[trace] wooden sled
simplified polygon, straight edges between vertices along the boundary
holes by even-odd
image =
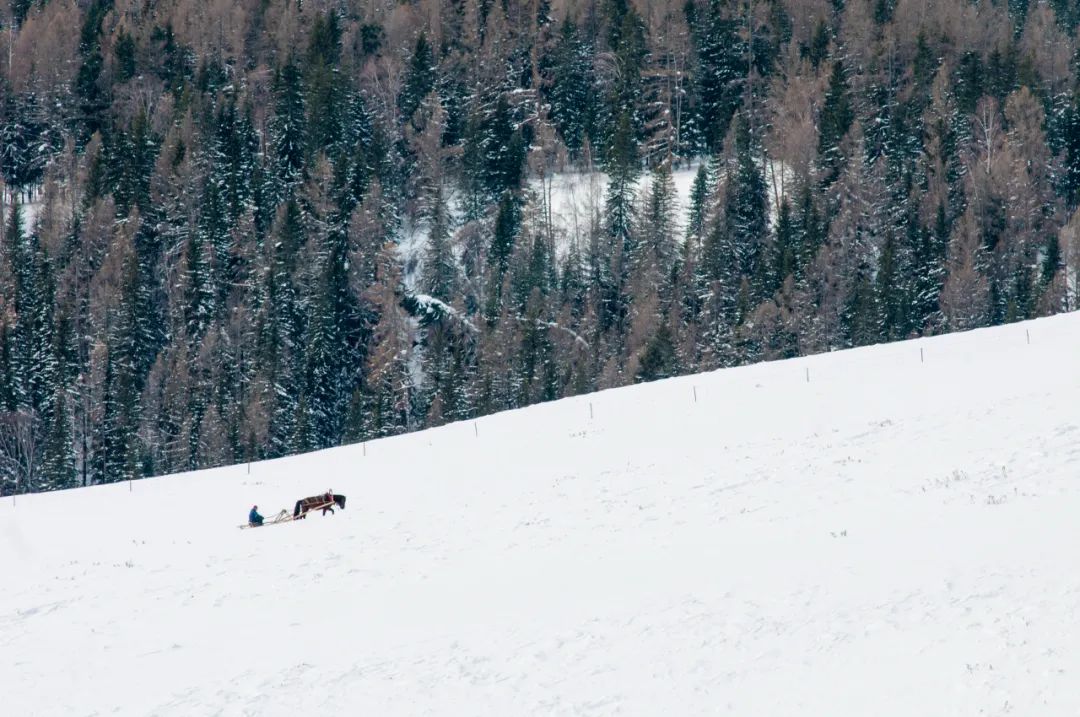
[[[255,525],[248,523],[238,526],[241,529],[264,527],[292,521],[294,517],[283,508],[277,515],[270,519],[265,520],[261,525]]]

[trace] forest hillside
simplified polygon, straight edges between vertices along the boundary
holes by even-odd
[[[1076,1],[864,0],[220,0],[4,0],[0,46],[0,494],[55,489],[270,458],[386,436],[606,388],[713,369],[1010,322],[1075,309],[1080,158]],[[560,221],[575,181],[573,221]]]

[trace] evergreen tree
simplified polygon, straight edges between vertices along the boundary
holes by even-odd
[[[46,430],[41,460],[41,473],[46,489],[62,489],[76,487],[77,481],[72,426],[72,419],[68,405],[68,399],[64,390],[59,390],[53,400],[53,410]]]
[[[710,182],[707,164],[703,162],[699,166],[692,185],[689,199],[690,205],[687,226],[688,236],[700,238],[704,236],[707,211],[707,202],[710,191]]]
[[[663,162],[652,171],[652,179],[646,199],[642,236],[642,243],[648,251],[639,251],[634,262],[638,267],[644,266],[653,267],[659,277],[666,279],[670,278],[670,271],[675,259],[675,214],[676,192],[670,165]]]
[[[677,368],[677,363],[673,341],[670,328],[665,324],[661,324],[656,333],[651,339],[644,350],[639,362],[639,368],[634,380],[638,382],[647,382],[670,377],[676,374]]]
[[[905,280],[906,274],[907,246],[899,242],[891,232],[886,238],[878,263],[875,287],[881,322],[880,337],[886,340],[904,339],[912,327],[910,314],[911,302],[909,287]]]
[[[736,172],[731,178],[725,197],[725,224],[729,236],[728,243],[734,253],[735,268],[738,276],[750,281],[752,287],[768,288],[765,281],[767,269],[763,255],[767,239],[767,201],[765,180],[754,159],[754,149],[748,123],[740,117],[736,126]],[[739,319],[751,308],[749,301],[755,303],[764,297],[760,289],[752,292],[751,296],[740,299]]]
[[[503,194],[499,204],[495,222],[492,242],[489,254],[489,261],[499,276],[505,275],[509,267],[509,262],[514,250],[515,239],[519,226],[519,220],[517,208],[509,192]]]
[[[52,400],[59,387],[56,355],[54,350],[55,312],[55,296],[56,290],[52,263],[42,250],[34,246],[36,256],[33,285],[34,296],[30,315],[22,317],[28,319],[26,339],[29,350],[27,368],[30,372],[25,376],[23,384],[29,387],[30,405],[39,416],[49,416],[53,410]]]
[[[628,119],[635,153],[641,140],[645,138],[646,101],[642,76],[648,54],[647,34],[643,21],[634,8],[624,0],[610,0],[608,5],[611,10],[609,22],[608,42],[614,57],[614,76],[607,80],[606,100],[600,114],[598,133],[603,141],[596,144],[605,151],[606,155],[615,150],[616,144],[623,140],[616,137],[624,130],[621,126],[624,119]],[[605,156],[609,164],[613,158]]]
[[[29,11],[33,4],[33,0],[11,0],[11,5],[12,19],[16,26],[22,25]]]
[[[592,48],[580,38],[577,28],[568,14],[564,21],[558,42],[553,51],[551,77],[547,94],[552,119],[564,143],[573,156],[578,156],[587,138],[595,138],[595,95],[596,81],[593,69],[594,57]]]
[[[17,406],[15,384],[16,377],[13,365],[12,350],[12,339],[11,332],[7,324],[0,320],[0,412],[14,412]]]
[[[849,94],[850,92],[842,60],[836,60],[833,65],[818,124],[819,131],[818,153],[823,175],[823,183],[830,184],[836,179],[846,159],[842,153],[841,142],[853,123],[854,115]]]
[[[789,202],[786,198],[781,201],[777,219],[772,252],[772,265],[769,276],[769,281],[767,290],[770,295],[776,292],[788,277],[794,277],[799,269],[798,264],[799,257],[798,246],[798,228]]]
[[[271,241],[267,245],[269,259],[265,277],[264,300],[258,328],[259,363],[266,373],[271,389],[266,457],[286,456],[293,448],[302,390],[303,373],[302,352],[304,325],[298,292],[292,279],[296,266],[296,254],[305,241],[300,209],[296,201],[289,201],[281,208]]]
[[[824,19],[819,19],[818,23],[813,33],[809,47],[804,47],[804,54],[810,61],[815,71],[828,56],[828,50],[831,37],[830,28]]]
[[[185,305],[186,329],[190,340],[195,343],[201,340],[217,313],[217,299],[210,250],[206,243],[206,238],[201,231],[191,233],[187,249],[186,264],[186,298]]]
[[[880,310],[876,293],[873,286],[870,267],[861,264],[857,269],[852,284],[853,288],[846,298],[841,316],[841,321],[845,335],[847,346],[862,346],[877,342],[881,329]]]
[[[39,416],[47,411],[55,388],[56,368],[52,348],[54,321],[55,291],[51,263],[42,251],[36,232],[25,233],[22,228],[22,210],[20,204],[14,202],[8,227],[9,259],[13,281],[13,299],[11,303],[15,312],[15,322],[11,338],[11,366],[13,375],[12,390],[17,408],[30,410]]]
[[[503,308],[503,290],[504,280],[510,267],[510,260],[514,252],[520,221],[517,208],[511,196],[507,191],[501,198],[495,220],[492,242],[488,252],[488,265],[489,277],[487,289],[487,304],[484,311],[489,323],[494,323],[498,318]]]
[[[134,39],[131,35],[122,30],[113,49],[117,70],[117,80],[124,82],[133,78],[136,73],[136,60],[135,56],[136,50]]]
[[[606,207],[609,234],[623,252],[629,252],[633,239],[635,188],[636,182],[639,175],[639,168],[636,147],[633,137],[629,112],[622,112],[608,154],[607,167],[610,179],[607,192]]]
[[[525,162],[526,149],[523,135],[516,128],[505,93],[499,93],[492,103],[483,103],[477,107],[466,131],[465,154],[465,167],[475,198],[473,203],[487,204],[496,200],[506,191],[515,192],[519,189]]]
[[[137,396],[130,367],[124,365],[122,359],[111,349],[107,356],[101,419],[94,444],[96,449],[96,481],[101,482],[116,482],[141,477],[137,474],[136,465],[135,428],[138,422]]]
[[[79,114],[80,138],[83,144],[103,126],[103,115],[108,106],[107,94],[100,84],[100,77],[104,64],[104,60],[101,49],[101,35],[103,20],[112,7],[112,0],[93,0],[86,13],[80,36],[79,51],[81,62],[75,80],[75,93],[79,100]]]
[[[594,282],[599,300],[599,327],[603,331],[614,328],[619,341],[624,338],[629,309],[628,284],[631,258],[637,252],[636,219],[636,183],[639,173],[639,168],[629,114],[625,111],[621,116],[608,153],[609,182],[606,195],[605,209],[607,220],[605,241],[596,245],[590,258]]]
[[[309,114],[307,155],[312,156],[322,149],[333,159],[347,148],[343,143],[346,106],[346,95],[338,69],[341,55],[341,30],[337,13],[329,12],[316,17],[310,30],[304,72],[305,76],[306,108]]]
[[[11,188],[18,190],[31,187],[41,181],[46,167],[60,148],[58,134],[51,124],[51,120],[35,94],[31,92],[17,94],[9,91],[0,96],[0,179]]]
[[[349,265],[347,235],[341,227],[334,227],[329,231],[318,299],[313,306],[313,314],[308,323],[307,360],[307,411],[310,423],[310,448],[324,448],[339,444],[342,440],[348,402],[356,384],[358,373],[355,368],[363,362],[357,349],[363,340],[357,306],[349,286],[348,271]]]
[[[739,37],[737,20],[726,15],[723,3],[719,0],[709,0],[707,9],[699,20],[697,6],[692,3],[686,4],[695,22],[690,22],[697,60],[693,76],[694,104],[692,110],[691,130],[697,137],[698,149],[711,153],[720,151],[733,117],[742,102],[744,86],[743,81],[747,74],[745,42]]]
[[[253,128],[249,108],[240,111],[235,102],[231,101],[219,108],[215,122],[215,131],[210,140],[207,154],[210,166],[204,192],[212,188],[221,195],[207,198],[224,202],[229,224],[235,223],[244,212],[257,206],[253,200],[256,183],[258,139]],[[221,211],[218,207],[213,211]]]
[[[418,37],[415,46],[398,99],[398,108],[401,120],[406,123],[411,120],[413,116],[424,100],[434,90],[436,83],[436,64],[432,49],[428,41],[425,33],[421,32]]]
[[[296,64],[290,61],[277,73],[275,80],[275,93],[276,97],[275,114],[270,128],[271,142],[276,162],[276,173],[278,181],[286,188],[293,188],[303,180],[307,157],[308,135],[305,95],[302,75]]]

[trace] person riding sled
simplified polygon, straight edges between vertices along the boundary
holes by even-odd
[[[262,525],[264,521],[264,517],[258,513],[257,509],[257,505],[252,507],[252,508],[249,514],[249,525],[254,527]]]

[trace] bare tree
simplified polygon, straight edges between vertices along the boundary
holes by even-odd
[[[972,210],[970,208],[960,220],[950,242],[947,279],[941,295],[941,305],[949,331],[964,331],[986,325],[990,299],[987,278],[977,269],[980,240]]]
[[[38,420],[33,411],[21,410],[0,415],[0,493],[7,491],[12,493],[31,492],[37,482],[40,465],[42,443],[38,435]]]

